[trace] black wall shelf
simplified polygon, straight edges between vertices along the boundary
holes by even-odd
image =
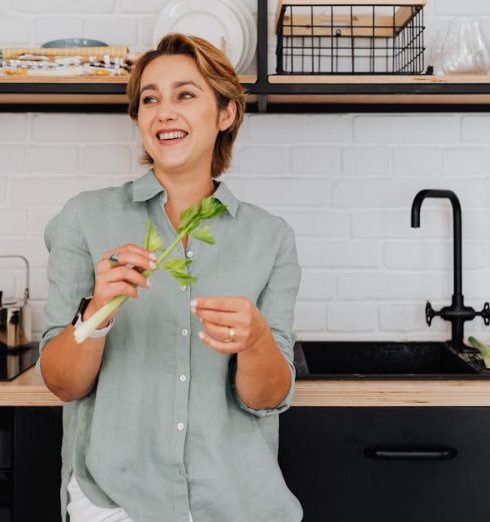
[[[452,77],[391,75],[383,76],[354,75],[349,76],[335,75],[270,75],[268,69],[268,0],[258,0],[257,29],[258,33],[257,56],[257,76],[243,76],[239,78],[247,93],[247,111],[252,112],[337,112],[490,112],[490,76],[456,76]],[[0,78],[0,112],[86,112],[119,113],[127,112],[126,78],[83,78],[79,77],[63,78],[24,78]]]

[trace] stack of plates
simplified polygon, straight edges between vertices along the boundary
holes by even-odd
[[[238,73],[247,69],[253,59],[257,43],[257,37],[255,23],[251,13],[241,0],[180,0],[171,0],[158,16],[153,33],[153,44],[155,48],[161,38],[169,33],[179,32],[204,38],[224,52]]]

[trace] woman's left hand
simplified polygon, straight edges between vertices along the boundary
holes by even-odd
[[[199,318],[203,325],[203,329],[198,335],[204,343],[214,350],[221,353],[234,353],[256,348],[259,341],[268,327],[266,321],[258,308],[245,297],[198,297],[191,302],[191,309]]]

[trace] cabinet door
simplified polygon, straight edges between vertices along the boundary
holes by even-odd
[[[9,407],[1,407],[0,410],[0,469],[10,469],[12,464],[12,421],[13,409]]]
[[[0,410],[0,522],[11,522],[12,490],[12,427],[13,409],[9,407],[1,407]]]
[[[473,522],[489,522],[490,496],[488,492],[490,481],[490,408],[341,408],[293,407],[280,415],[280,436],[279,461],[287,484],[303,505],[305,522],[357,522],[361,520],[381,522],[459,522],[464,519]]]
[[[62,422],[62,407],[22,407],[15,409],[14,413],[13,492],[13,522],[61,522],[60,508],[61,450]]]
[[[12,522],[12,473],[10,470],[0,470],[0,522]]]

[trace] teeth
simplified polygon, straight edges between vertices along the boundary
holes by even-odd
[[[186,133],[182,131],[176,131],[172,132],[160,133],[159,132],[158,137],[160,140],[169,140],[179,138],[184,138],[186,135]]]

